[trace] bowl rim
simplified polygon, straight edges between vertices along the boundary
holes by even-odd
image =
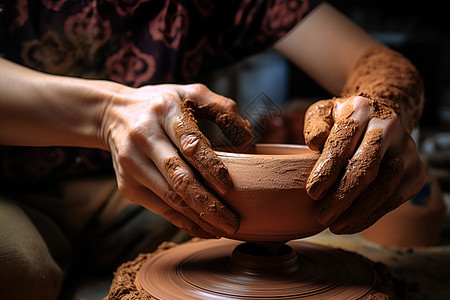
[[[235,147],[219,147],[215,150],[216,154],[220,157],[249,157],[262,157],[266,158],[270,156],[277,158],[296,158],[301,157],[305,158],[310,157],[318,157],[320,154],[320,152],[310,149],[307,145],[293,144],[265,143],[258,143],[250,146],[251,148],[260,149],[265,150],[263,149],[273,148],[284,149],[294,151],[297,149],[301,149],[304,153],[285,154],[251,153],[243,153],[239,152],[227,151],[224,149],[228,149],[232,150],[237,148]]]

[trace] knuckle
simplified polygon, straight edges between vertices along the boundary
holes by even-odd
[[[187,207],[186,203],[182,200],[182,199],[175,191],[171,189],[167,189],[165,192],[164,197],[165,202],[169,204],[172,207],[176,209],[182,209]]]
[[[164,99],[164,97],[157,97],[151,101],[150,108],[153,111],[157,113],[160,113],[166,110],[167,108],[167,100]]]
[[[228,101],[225,101],[224,106],[225,110],[230,112],[237,113],[238,111],[238,107],[237,103],[233,100],[228,98],[225,99]]]
[[[195,153],[202,138],[200,135],[190,134],[189,134],[182,136],[180,139],[180,150],[182,154],[186,156],[190,156]]]
[[[151,111],[158,115],[166,114],[169,111],[174,107],[175,103],[179,103],[179,97],[176,97],[176,95],[175,95],[168,92],[161,94],[160,96],[153,99],[152,100],[149,107]]]
[[[371,109],[371,107],[369,103],[369,99],[365,97],[359,96],[355,96],[357,97],[354,97],[352,102],[355,110],[367,110]]]
[[[181,168],[179,168],[175,170],[171,176],[171,184],[174,190],[177,194],[181,196],[184,195],[187,189],[190,179],[189,181],[190,176],[187,171]],[[173,197],[175,196],[170,196]]]
[[[146,134],[146,130],[148,127],[146,126],[146,122],[142,121],[136,121],[131,125],[128,133],[128,137],[129,137],[131,141],[139,141],[143,140]]]
[[[205,92],[209,91],[209,90],[206,85],[205,85],[201,83],[193,83],[195,84],[190,84],[189,87],[192,91],[192,93],[197,94],[205,93]]]

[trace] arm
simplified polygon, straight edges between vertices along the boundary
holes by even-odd
[[[410,133],[417,124],[423,107],[423,86],[420,76],[412,64],[402,56],[380,44],[328,4],[324,3],[318,7],[285,38],[276,44],[275,48],[290,59],[338,98],[320,101],[310,107],[305,116],[305,140],[309,147],[323,151],[307,182],[307,191],[312,198],[319,200],[316,207],[316,217],[323,224],[329,226],[334,233],[353,233],[365,229],[386,213],[395,208],[419,191],[425,180],[423,167]]]
[[[89,80],[44,74],[0,59],[0,143],[10,145],[39,146],[73,146],[105,149],[111,152],[119,189],[129,199],[161,215],[190,234],[203,237],[231,235],[238,229],[239,221],[235,214],[220,202],[215,195],[202,185],[184,159],[204,175],[208,182],[220,193],[229,188],[232,183],[226,168],[215,154],[208,141],[199,130],[192,109],[197,109],[221,125],[220,121],[223,116],[234,125],[243,136],[239,141],[251,143],[252,134],[248,123],[239,116],[235,102],[215,94],[202,85],[164,85],[146,86],[138,89],[107,81]],[[213,166],[207,171],[204,166]],[[200,202],[197,194],[203,195]]]
[[[0,59],[0,88],[2,92],[0,98],[0,144],[35,146],[75,146],[107,149],[107,145],[103,142],[98,126],[101,122],[99,112],[105,104],[104,98],[109,97],[108,92],[120,91],[120,86],[110,82],[91,82],[73,78],[45,74],[18,65],[4,59]]]

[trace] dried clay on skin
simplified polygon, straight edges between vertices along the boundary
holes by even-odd
[[[215,102],[211,102],[200,106],[190,99],[186,99],[185,102],[187,107],[191,108],[196,118],[201,119],[205,119],[213,121],[222,131],[225,136],[232,142],[233,146],[238,147],[245,148],[253,142],[254,136],[252,131],[250,122],[241,118],[233,111],[226,111]]]
[[[304,130],[305,142],[311,149],[321,151],[324,144],[333,125],[332,113],[334,105],[332,101],[323,100],[325,101],[320,101],[313,106],[308,109],[305,116],[305,126]]]
[[[220,228],[227,234],[234,233],[239,225],[239,221],[235,215],[221,202],[196,179],[192,177],[182,177],[180,183],[180,177],[179,172],[183,172],[180,170],[187,170],[188,168],[187,164],[179,157],[171,157],[164,160],[163,165],[167,171],[169,176],[175,184],[179,184],[180,185],[172,188],[179,194],[189,206],[193,208],[195,207],[205,209],[199,213],[200,217],[209,223],[213,222],[218,224],[217,219],[224,228]]]
[[[385,47],[380,46],[371,48],[364,53],[346,82],[341,94],[347,97],[350,95],[361,95],[385,104],[388,107],[393,108],[398,115],[406,114],[402,120],[406,129],[410,132],[418,123],[422,112],[424,89],[422,80],[419,73],[409,60],[398,53]]]
[[[336,123],[329,134],[334,136],[334,139],[328,139],[325,144],[324,149],[313,170],[313,172],[308,179],[306,187],[311,197],[315,199],[319,199],[324,195],[319,192],[328,190],[332,183],[336,181],[343,167],[346,165],[347,161],[351,154],[349,149],[352,142],[353,142],[352,138],[359,126],[358,121],[351,119],[343,119]]]
[[[198,127],[197,121],[194,116],[193,109],[188,106],[186,102],[193,101],[188,99],[180,103],[180,109],[183,116],[173,124],[173,129],[176,137],[180,142],[188,140],[193,142],[188,146],[183,153],[186,160],[195,167],[206,180],[210,184],[219,192],[223,194],[232,187],[232,181],[225,166],[213,151],[209,142],[205,136],[201,132]]]
[[[383,142],[382,135],[383,130],[380,127],[367,132],[360,146],[359,150],[349,162],[346,168],[342,179],[334,189],[330,190],[329,197],[318,203],[316,210],[320,222],[325,225],[329,225],[339,213],[344,211],[352,205],[353,200],[357,198],[377,175],[379,166],[381,162],[381,150]]]

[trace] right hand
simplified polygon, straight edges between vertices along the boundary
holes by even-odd
[[[318,200],[315,208],[316,218],[322,225],[329,226],[331,231],[336,234],[353,234],[368,228],[384,215],[397,207],[420,191],[425,181],[425,172],[414,141],[403,125],[394,109],[379,99],[372,100],[363,96],[356,95],[345,98],[337,98],[317,102],[308,109],[305,118],[305,141],[310,148],[322,152],[307,181],[306,189],[311,198]]]
[[[239,227],[239,218],[215,196],[201,181],[196,175],[196,170],[217,193],[222,194],[233,185],[227,169],[214,152],[209,142],[199,129],[194,116],[196,112],[211,119],[223,128],[227,128],[240,135],[237,140],[244,147],[252,142],[253,138],[249,122],[242,119],[237,110],[236,102],[216,94],[200,83],[191,85],[158,85],[135,88],[123,87],[106,103],[101,118],[101,127],[99,135],[105,146],[111,152],[119,189],[125,197],[164,217],[175,225],[193,236],[206,237],[226,236],[234,234]]]

